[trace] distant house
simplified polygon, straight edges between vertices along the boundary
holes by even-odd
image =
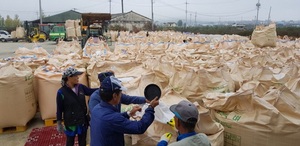
[[[167,27],[176,27],[178,25],[174,22],[168,22],[163,24]]]
[[[118,26],[116,25],[122,26],[128,29],[129,30],[133,30],[133,27],[139,28],[143,28],[145,25],[145,24],[153,22],[151,20],[151,19],[144,16],[135,12],[131,11],[126,13],[112,14],[112,18],[110,22],[110,25],[113,26]]]
[[[234,23],[232,26],[232,27],[236,27],[237,29],[241,29],[241,30],[245,29],[245,25],[238,24]]]

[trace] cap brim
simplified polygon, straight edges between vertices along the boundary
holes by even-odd
[[[127,91],[127,88],[123,86],[120,88],[120,90],[125,91]]]
[[[76,72],[75,74],[72,75],[80,75],[84,73],[82,72],[78,72],[80,71]]]
[[[174,104],[176,105],[169,106],[171,107],[169,108],[172,113],[178,118],[182,120],[182,119],[177,110],[175,109],[178,104]]]
[[[178,113],[175,109],[177,105],[177,104],[170,106],[170,108],[169,108],[171,112],[175,114],[177,116],[176,112],[177,113]]]

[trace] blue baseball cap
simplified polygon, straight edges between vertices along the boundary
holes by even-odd
[[[103,81],[106,77],[113,76],[114,76],[114,73],[110,71],[106,71],[108,72],[102,72],[98,74],[98,78],[101,84],[102,81],[103,83]]]
[[[108,76],[110,77],[106,77],[103,81],[104,82],[101,82],[100,90],[106,92],[112,92],[116,90],[126,91],[127,89],[123,86],[121,85],[121,81],[117,79],[117,78],[113,76]]]

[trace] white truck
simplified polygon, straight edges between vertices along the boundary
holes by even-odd
[[[6,31],[4,30],[0,30],[0,41],[3,42],[11,41],[12,39],[11,35]]]

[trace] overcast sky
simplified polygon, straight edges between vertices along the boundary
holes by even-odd
[[[215,21],[238,20],[254,20],[257,14],[256,4],[259,0],[187,0],[187,6],[186,4],[186,0],[153,0],[154,4],[154,21],[158,21],[160,22],[165,21],[176,22],[181,19],[185,22],[186,19],[188,23],[203,21]],[[47,15],[53,15],[73,9],[79,12],[85,12],[110,13],[110,0],[41,0],[43,12]],[[300,0],[260,0],[259,20],[267,20],[271,6],[271,20],[276,21],[287,20],[300,20]],[[18,14],[21,20],[33,20],[38,18],[39,14],[39,0],[0,0],[0,15],[6,18],[7,14],[14,18],[14,14]],[[151,19],[151,0],[123,0],[124,6],[124,13],[132,10],[145,16]],[[111,13],[122,13],[121,0],[111,0]],[[186,5],[187,7],[187,16],[186,13]]]

